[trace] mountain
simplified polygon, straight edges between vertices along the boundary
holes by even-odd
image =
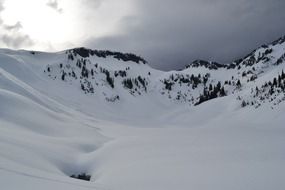
[[[166,72],[154,69],[140,56],[130,53],[115,52],[107,50],[93,50],[81,47],[53,53],[19,50],[0,49],[0,185],[6,189],[67,189],[71,190],[102,189],[150,190],[185,189],[209,190],[222,189],[284,189],[285,156],[284,152],[285,138],[284,118],[285,102],[285,36],[269,44],[261,46],[243,58],[228,64],[221,64],[213,61],[197,60],[189,64],[183,70]]]
[[[190,105],[198,105],[204,102],[212,99],[229,95],[236,94],[238,99],[241,100],[243,106],[250,105],[258,107],[267,102],[271,102],[272,107],[284,100],[284,83],[285,75],[283,69],[283,63],[285,59],[284,43],[284,37],[268,45],[264,45],[251,53],[244,58],[227,65],[202,60],[198,60],[186,66],[186,69],[182,71],[162,72],[149,67],[144,59],[136,55],[119,53],[108,51],[101,51],[82,48],[67,50],[62,58],[56,63],[49,64],[44,71],[51,79],[65,82],[71,84],[77,88],[79,87],[87,94],[96,94],[107,101],[113,102],[132,97],[137,97],[145,95],[153,96],[174,102],[186,103]]]

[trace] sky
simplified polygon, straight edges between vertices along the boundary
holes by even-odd
[[[225,64],[242,57],[261,45],[277,39],[285,34],[285,0],[157,0],[0,0],[0,47],[15,49],[29,49],[45,51],[57,51],[82,46],[94,49],[105,49],[135,53],[145,58],[153,68],[165,70],[180,69],[197,59],[202,59],[220,62]]]

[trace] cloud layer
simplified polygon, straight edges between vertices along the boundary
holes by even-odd
[[[285,19],[285,1],[281,0],[274,0],[270,1],[264,0],[182,0],[178,1],[172,0],[137,0],[138,11],[136,15],[130,18],[121,19],[120,27],[124,29],[125,33],[118,35],[108,36],[98,39],[93,39],[87,42],[88,46],[105,48],[120,49],[124,51],[133,51],[147,58],[154,67],[162,69],[176,69],[181,68],[186,64],[196,59],[208,59],[226,63],[242,56],[258,46],[276,39],[285,34],[285,25],[283,24]]]
[[[27,29],[27,20],[23,22],[19,19],[9,24],[1,17],[1,13],[6,9],[3,5],[4,0],[0,0],[0,42],[1,47],[38,49],[43,50],[60,50],[64,48],[71,48],[77,46],[85,46],[98,49],[109,49],[127,52],[133,52],[146,58],[153,67],[166,70],[183,68],[187,64],[197,59],[204,59],[227,63],[243,56],[256,47],[274,40],[285,34],[285,9],[285,0],[178,0],[91,0],[28,0],[32,4],[25,7],[33,7],[32,3],[37,3],[40,8],[40,1],[46,9],[44,18],[46,27],[44,31]],[[36,36],[46,36],[46,39],[35,39],[35,34],[43,34]],[[30,27],[34,26],[39,28],[39,21],[28,25]],[[57,38],[57,42],[51,40]],[[60,46],[56,44],[64,44]]]

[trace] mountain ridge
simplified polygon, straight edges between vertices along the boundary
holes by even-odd
[[[260,88],[266,91],[264,88],[270,86],[274,83],[274,87],[278,91],[281,89],[280,95],[284,92],[283,85],[283,79],[281,71],[276,73],[267,82],[262,79],[264,75],[279,66],[284,69],[283,63],[285,59],[285,38],[283,37],[270,44],[262,46],[241,59],[230,64],[222,64],[200,60],[195,61],[187,66],[183,71],[173,71],[165,72],[151,68],[144,59],[133,54],[126,54],[108,51],[92,50],[84,48],[76,48],[65,51],[66,57],[59,63],[48,65],[44,71],[48,76],[54,80],[60,79],[69,83],[75,83],[86,93],[94,94],[98,92],[105,97],[105,100],[113,102],[118,101],[122,97],[126,99],[124,91],[133,96],[139,96],[150,93],[156,96],[161,96],[175,102],[186,103],[190,105],[198,105],[208,100],[233,94],[237,94],[237,98],[242,102],[241,105],[245,105],[244,101],[247,97],[241,98],[239,91],[250,88],[253,95]],[[255,96],[252,101],[247,100],[247,104],[261,105],[260,101]],[[278,83],[274,82],[275,78],[279,78]],[[256,83],[264,83],[261,85]]]
[[[108,102],[115,102],[120,101],[121,97],[125,101],[131,97],[138,97],[148,95],[150,99],[154,97],[177,104],[184,104],[196,106],[207,101],[224,96],[233,96],[240,101],[241,106],[250,105],[256,107],[260,106],[268,101],[271,102],[273,107],[279,102],[284,100],[283,96],[284,92],[283,75],[285,56],[285,38],[284,36],[268,44],[261,46],[244,57],[229,64],[223,64],[201,60],[197,60],[186,66],[186,68],[180,71],[170,71],[166,72],[152,68],[144,58],[131,53],[124,53],[106,50],[93,50],[82,47],[70,49],[55,53],[50,53],[31,51],[15,51],[6,49],[2,49],[3,55],[7,55],[9,59],[15,56],[24,63],[26,58],[38,62],[44,60],[45,69],[39,66],[37,72],[43,73],[50,79],[67,83],[82,91],[86,94],[97,94],[99,99],[103,99]],[[54,57],[54,61],[48,61],[49,56]],[[26,70],[28,68],[18,68]]]

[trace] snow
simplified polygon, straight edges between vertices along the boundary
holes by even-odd
[[[283,69],[284,65],[268,68],[255,83],[250,83],[240,91],[225,97],[215,99],[194,107],[186,103],[171,101],[157,92],[157,88],[162,90],[161,80],[175,73],[192,75],[211,73],[211,79],[224,81],[230,79],[232,75],[238,76],[237,71],[224,69],[213,71],[203,68],[190,68],[183,71],[162,72],[145,65],[119,61],[111,58],[101,59],[94,57],[89,59],[112,72],[130,67],[130,77],[145,76],[151,71],[149,92],[141,95],[131,95],[124,87],[112,89],[104,84],[103,75],[98,74],[97,79],[102,85],[95,94],[84,94],[77,85],[76,81],[68,82],[50,79],[44,71],[49,64],[57,69],[56,64],[61,63],[68,64],[65,52],[53,53],[36,52],[34,55],[26,51],[15,51],[3,49],[0,52],[0,183],[2,188],[7,190],[54,189],[84,190],[88,189],[109,190],[121,189],[126,190],[186,190],[190,189],[201,190],[266,190],[270,189],[281,190],[285,189],[285,134],[284,121],[285,101],[273,109],[268,103],[258,109],[251,107],[242,108],[236,96],[246,94],[254,86],[270,80]],[[69,175],[84,173],[92,175],[91,182],[70,178]],[[120,101],[108,103],[102,93],[120,95]],[[185,86],[176,89],[188,90]],[[60,72],[56,69],[55,74]],[[118,87],[120,82],[116,81]]]

